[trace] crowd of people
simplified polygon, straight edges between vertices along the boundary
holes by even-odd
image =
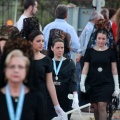
[[[94,111],[95,120],[107,120],[107,113],[106,108],[113,96],[117,98],[120,92],[119,89],[120,65],[120,24],[119,20],[120,16],[120,9],[116,10],[112,8],[109,9],[103,8],[100,15],[95,9],[87,24],[82,32],[79,37],[74,29],[71,25],[67,23],[66,19],[68,18],[68,7],[63,4],[58,5],[55,11],[55,20],[44,27],[43,32],[40,28],[39,22],[35,15],[38,9],[38,4],[36,0],[25,0],[23,8],[24,10],[18,21],[15,26],[2,26],[0,29],[0,106],[0,120],[51,120],[57,116],[58,120],[70,120],[71,114],[67,115],[65,113],[89,102],[91,103]],[[71,59],[73,54],[77,55],[76,56],[76,61]],[[73,99],[69,99],[68,94],[73,94]]]

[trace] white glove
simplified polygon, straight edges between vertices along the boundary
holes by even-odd
[[[85,82],[87,75],[83,74],[81,74],[81,75],[80,88],[81,91],[85,93],[86,92],[85,87]]]
[[[72,108],[76,108],[79,107],[79,103],[78,96],[77,92],[75,93],[73,93],[73,99]]]
[[[113,75],[114,85],[115,85],[114,88],[114,93],[111,95],[117,97],[118,99],[119,92],[119,88],[118,75]]]
[[[67,116],[63,110],[60,106],[61,105],[58,105],[54,106],[56,113],[58,116],[58,120],[68,120]]]

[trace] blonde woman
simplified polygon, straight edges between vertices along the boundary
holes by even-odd
[[[41,95],[31,91],[29,88],[24,85],[24,80],[26,80],[26,75],[29,68],[29,63],[30,63],[27,57],[26,58],[20,50],[12,50],[14,51],[10,52],[6,58],[5,62],[5,66],[4,70],[5,72],[5,76],[7,83],[0,91],[0,119],[3,120],[46,120],[45,116],[45,112],[43,99]]]

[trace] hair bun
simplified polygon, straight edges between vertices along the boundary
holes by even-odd
[[[11,39],[11,40],[15,39],[15,38],[20,36],[18,28],[14,26],[2,26],[0,29],[0,39],[2,40],[6,40]]]
[[[66,36],[66,32],[62,31],[64,30],[56,29],[51,29],[50,32],[50,36],[49,37],[53,39],[58,38],[60,38],[64,40],[64,39]]]
[[[110,22],[108,20],[104,19],[98,19],[95,24],[96,29],[100,30],[105,29],[108,31],[110,30]]]

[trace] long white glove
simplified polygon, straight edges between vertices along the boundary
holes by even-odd
[[[73,100],[72,107],[73,108],[75,109],[79,107],[79,103],[77,91],[76,93],[70,94],[68,94],[68,99],[69,99]],[[82,117],[81,112],[80,108],[79,110],[78,108],[78,112],[80,116],[80,119]]]
[[[80,87],[81,91],[85,93],[86,92],[85,87],[85,82],[87,75],[83,74],[81,74],[81,76]]]
[[[72,108],[76,108],[80,106],[79,105],[78,95],[76,91],[74,94],[73,92],[73,97]]]
[[[114,92],[112,96],[114,96],[118,98],[119,92],[119,88],[118,75],[113,75],[114,85],[115,85],[114,88]]]
[[[57,105],[55,106],[54,106],[57,116],[58,114],[58,119],[63,120],[68,120],[67,116],[63,110],[60,106],[61,105]]]

